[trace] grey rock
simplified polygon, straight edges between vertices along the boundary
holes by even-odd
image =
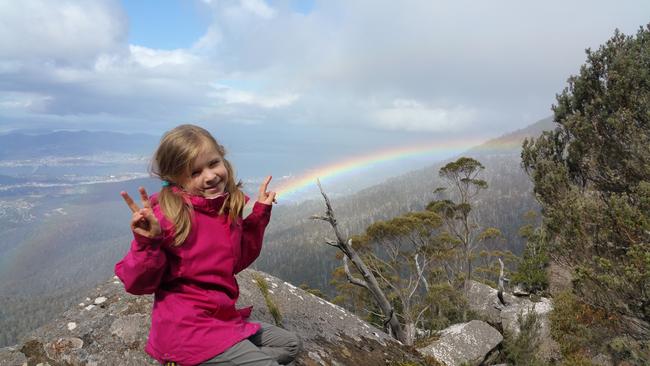
[[[68,361],[69,357],[68,355],[74,351],[83,348],[83,342],[81,339],[73,337],[67,337],[65,338],[59,338],[51,342],[46,343],[43,348],[47,357],[53,360],[58,361]]]
[[[17,346],[0,349],[0,365],[35,365],[39,364],[55,366],[68,365],[124,365],[128,366],[157,365],[144,351],[150,324],[150,315],[153,296],[134,296],[125,292],[122,284],[115,277],[88,293],[88,299],[95,299],[92,306],[76,306],[60,315],[47,324],[29,333]],[[411,348],[406,347],[342,308],[317,297],[290,284],[262,272],[247,270],[237,275],[241,294],[238,305],[242,307],[254,305],[252,320],[275,322],[254,279],[259,276],[267,282],[272,300],[279,309],[282,316],[282,326],[289,330],[297,332],[303,341],[304,351],[298,356],[297,364],[304,366],[327,365],[373,366],[409,362],[416,364],[424,364],[423,356]]]
[[[124,343],[129,344],[136,344],[140,340],[147,337],[150,321],[150,316],[142,314],[132,314],[119,318],[118,318],[111,324],[110,329],[111,334],[121,338]]]
[[[503,339],[502,335],[495,329],[485,322],[477,320],[473,320],[467,323],[456,324],[451,326],[440,332],[440,338],[426,347],[417,350],[424,354],[433,357],[437,360],[447,366],[458,366],[464,364],[468,364],[474,366],[480,365],[489,353],[499,345]]]
[[[20,366],[27,365],[27,358],[18,348],[14,347],[5,347],[0,349],[0,364],[8,366]]]
[[[514,296],[517,296],[526,297],[530,296],[530,292],[526,291],[521,285],[517,285],[513,288],[512,292]]]
[[[471,310],[475,312],[478,316],[494,326],[498,326],[501,322],[501,318],[500,314],[501,310],[504,306],[499,302],[497,295],[497,290],[487,285],[471,280],[468,293],[468,305]],[[503,293],[507,305],[517,304],[522,300],[507,293]]]

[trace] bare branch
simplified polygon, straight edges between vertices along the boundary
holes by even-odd
[[[343,256],[344,267],[346,276],[349,282],[355,285],[368,289],[368,286],[366,282],[360,279],[356,278],[352,275],[348,265],[348,258],[347,256]]]
[[[409,294],[407,298],[409,302],[417,290],[417,289],[419,286],[420,281],[421,277],[419,275],[417,279],[415,282],[415,284]],[[409,287],[406,288],[410,288],[412,285],[412,277],[410,277],[409,280]]]
[[[427,305],[425,308],[420,311],[415,320],[415,324],[417,325],[421,316],[422,316],[427,309],[429,309],[430,305]]]
[[[326,239],[325,242],[327,244],[334,247],[339,248],[339,243],[335,241],[330,239]]]
[[[329,222],[329,218],[324,216],[318,215],[313,215],[308,218],[315,220],[320,220]]]
[[[498,260],[500,264],[500,273],[498,283],[498,290],[497,295],[499,300],[503,305],[507,305],[503,296],[504,288],[504,278],[505,280],[504,271],[504,264],[500,257],[499,256]]]
[[[416,268],[419,279],[421,279],[425,287],[425,289],[428,294],[429,290],[429,286],[428,282],[423,274],[423,269],[420,265],[418,260],[419,254],[416,253],[414,257]],[[426,257],[423,264],[423,267],[426,267]]]

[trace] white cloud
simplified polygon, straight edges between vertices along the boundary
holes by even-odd
[[[226,87],[222,87],[216,86],[219,90],[212,94],[225,101],[226,104],[240,104],[256,106],[266,108],[280,108],[289,106],[299,99],[299,95],[295,94],[265,95],[259,95],[255,93]]]
[[[478,114],[473,110],[465,107],[459,106],[452,108],[429,107],[417,101],[408,99],[395,99],[390,107],[386,108],[381,108],[375,111],[371,115],[379,126],[387,129],[396,130],[437,132],[452,132],[461,131],[469,126],[476,121]]]
[[[53,99],[49,96],[32,93],[10,92],[12,93],[6,93],[0,94],[0,109],[7,111],[9,110],[38,112],[42,111],[47,103]]]
[[[72,63],[79,63],[95,57],[98,53],[121,47],[127,36],[127,22],[116,2],[107,0],[91,1],[83,1],[63,0],[59,1],[37,0],[23,0],[19,1],[0,1],[0,43],[2,47],[2,57],[6,59],[29,60],[61,60]]]
[[[216,24],[211,24],[208,29],[203,36],[192,45],[191,49],[198,51],[214,49],[223,39],[223,35],[218,25]]]
[[[241,0],[241,4],[243,8],[251,12],[260,17],[264,18],[269,19],[275,16],[275,11],[264,2],[264,0]]]
[[[132,45],[129,47],[132,59],[140,65],[149,68],[154,68],[163,65],[171,66],[180,65],[185,65],[198,62],[198,58],[184,50],[159,50],[138,46]]]

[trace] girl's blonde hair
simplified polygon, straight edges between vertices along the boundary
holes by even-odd
[[[229,194],[220,210],[219,214],[227,213],[232,223],[241,215],[245,202],[244,194],[241,190],[242,185],[241,181],[235,183],[233,167],[225,157],[226,152],[224,147],[218,143],[208,131],[195,125],[184,124],[176,127],[164,134],[155,153],[151,168],[151,173],[170,183],[162,187],[158,199],[162,212],[174,225],[174,246],[180,246],[187,238],[191,229],[193,207],[183,193],[173,189],[183,177],[189,176],[192,165],[199,154],[207,145],[215,148],[221,156],[228,173],[225,190]]]

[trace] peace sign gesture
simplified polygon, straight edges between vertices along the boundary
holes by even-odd
[[[268,176],[265,180],[261,185],[259,191],[258,202],[269,205],[276,202],[275,198],[276,194],[276,192],[271,191],[267,191],[270,180],[271,182],[272,176]]]
[[[162,232],[159,222],[153,213],[149,199],[144,187],[139,187],[139,191],[143,207],[141,209],[125,191],[120,192],[120,194],[133,213],[130,225],[133,232],[148,238],[155,238],[160,236]]]

